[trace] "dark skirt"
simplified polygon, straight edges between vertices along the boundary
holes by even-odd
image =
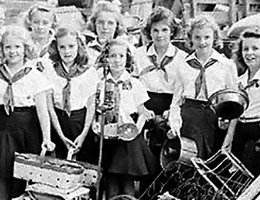
[[[64,135],[68,138],[73,141],[81,134],[84,127],[86,112],[86,108],[74,111],[72,111],[70,116],[67,115],[66,112],[56,108],[55,110]],[[64,144],[59,137],[53,127],[52,130],[52,139],[56,146],[55,150],[57,158],[66,159],[68,152],[68,150]],[[84,161],[84,155],[82,155],[84,150],[84,145],[83,145],[80,152],[77,155],[77,159],[83,161]]]
[[[255,148],[255,145],[256,141],[260,139],[260,131],[259,122],[249,123],[244,123],[238,122],[237,127],[236,125],[235,133],[232,146],[232,151],[237,158],[246,166],[249,171],[257,177],[260,173],[260,153],[256,152],[254,146]]]
[[[14,112],[7,116],[4,110],[3,105],[0,108],[0,163],[1,161],[0,168],[0,177],[4,177],[9,178],[13,177],[14,152],[40,154],[41,148],[42,136],[36,110],[35,108],[15,108]]]
[[[68,138],[73,142],[82,132],[84,128],[87,109],[85,108],[78,110],[72,111],[70,116],[69,116],[62,110],[56,108],[55,110],[64,135]],[[92,132],[91,126],[80,150],[76,156],[78,161],[88,162],[88,163],[96,165],[98,164],[99,148],[99,139],[97,135]],[[56,157],[63,159],[66,159],[68,151],[68,150],[52,126],[52,139],[53,141],[56,145],[55,151],[56,153]]]
[[[110,164],[108,168],[108,172],[112,173],[121,174],[125,174],[130,175],[135,177],[139,177],[151,174],[154,174],[156,169],[155,168],[156,165],[154,156],[146,143],[144,139],[143,134],[139,134],[134,140],[128,142],[120,140],[114,141],[114,147],[110,153],[114,156],[112,156]]]
[[[169,110],[170,108],[170,103],[171,105],[173,95],[171,94],[164,93],[160,93],[148,92],[150,99],[144,104],[147,109],[152,110],[154,111],[155,115],[162,115],[165,110]]]
[[[148,131],[147,130],[147,135],[149,142],[149,146],[151,150],[156,158],[156,163],[153,167],[159,171],[155,172],[158,173],[161,171],[160,162],[160,154],[161,148],[164,142],[167,138],[166,134],[169,129],[170,131],[170,128],[166,120],[159,120],[153,119],[146,122],[145,127]],[[173,95],[172,94],[164,93],[160,93],[148,92],[150,99],[144,104],[147,109],[154,111],[155,115],[163,115],[164,111],[169,110]]]
[[[191,99],[187,99],[181,107],[181,115],[183,123],[181,130],[181,135],[190,139],[194,140],[197,146],[198,153],[198,157],[203,158],[201,159],[206,159],[213,155],[214,151],[214,141],[216,134],[217,117],[212,110],[208,107],[207,102],[200,101]]]

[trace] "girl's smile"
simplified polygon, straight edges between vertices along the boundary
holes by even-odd
[[[109,64],[112,76],[117,79],[117,77],[118,79],[123,72],[124,72],[126,63],[126,56],[127,48],[123,45],[119,45],[114,44],[116,45],[111,46],[109,52]]]
[[[170,42],[171,30],[166,20],[164,20],[152,24],[151,31],[151,36],[153,41],[155,45],[155,46],[160,47],[168,47],[168,46]]]
[[[9,66],[10,65],[22,65],[24,61],[24,45],[21,39],[16,37],[15,37],[10,36],[6,38],[3,43],[3,52]]]
[[[259,68],[260,58],[260,40],[257,38],[245,38],[243,41],[242,46],[243,44],[242,51],[242,55],[246,64],[251,68]]]

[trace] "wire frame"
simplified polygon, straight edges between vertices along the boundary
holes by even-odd
[[[216,192],[220,192],[229,199],[237,199],[242,192],[254,181],[254,177],[244,165],[231,153],[220,149],[217,153],[207,160],[205,161],[199,158],[191,158],[192,163],[194,164],[195,168],[199,173],[212,187]]]
[[[167,192],[173,196],[177,199],[184,200],[229,200],[229,198],[224,195],[221,191],[215,191],[211,184],[208,183],[200,174],[193,165],[185,162],[179,161],[175,161],[177,162],[172,162],[169,166],[158,175],[145,191],[144,193],[140,195],[139,200],[157,200],[159,196]]]

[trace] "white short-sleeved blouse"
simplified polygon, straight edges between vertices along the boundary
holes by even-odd
[[[50,82],[37,70],[36,70],[35,66],[33,66],[29,65],[33,63],[29,62],[22,67],[31,67],[32,69],[28,74],[19,80],[13,83],[12,85],[14,97],[14,103],[16,107],[26,107],[35,106],[35,96],[40,93],[48,90],[52,89]],[[3,104],[3,97],[5,93],[8,83],[0,78],[0,104]]]

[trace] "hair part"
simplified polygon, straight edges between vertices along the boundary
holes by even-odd
[[[109,56],[109,54],[111,47],[119,45],[120,46],[125,46],[126,48],[126,62],[125,69],[130,73],[132,73],[133,72],[135,63],[134,60],[133,56],[128,45],[125,40],[119,39],[113,39],[106,43],[101,53],[98,57],[96,62],[98,66],[102,66],[105,65],[109,66],[108,62]],[[107,71],[110,72],[110,69]]]
[[[78,51],[77,55],[75,59],[75,63],[80,65],[84,65],[88,63],[89,58],[88,54],[86,50],[85,43],[83,38],[78,31],[74,30],[70,30],[69,28],[65,27],[61,27],[60,29],[59,27],[54,37],[55,38],[51,43],[48,50],[50,59],[54,62],[56,63],[60,61],[61,59],[58,49],[58,44],[57,39],[64,37],[68,35],[75,36],[78,46]]]

